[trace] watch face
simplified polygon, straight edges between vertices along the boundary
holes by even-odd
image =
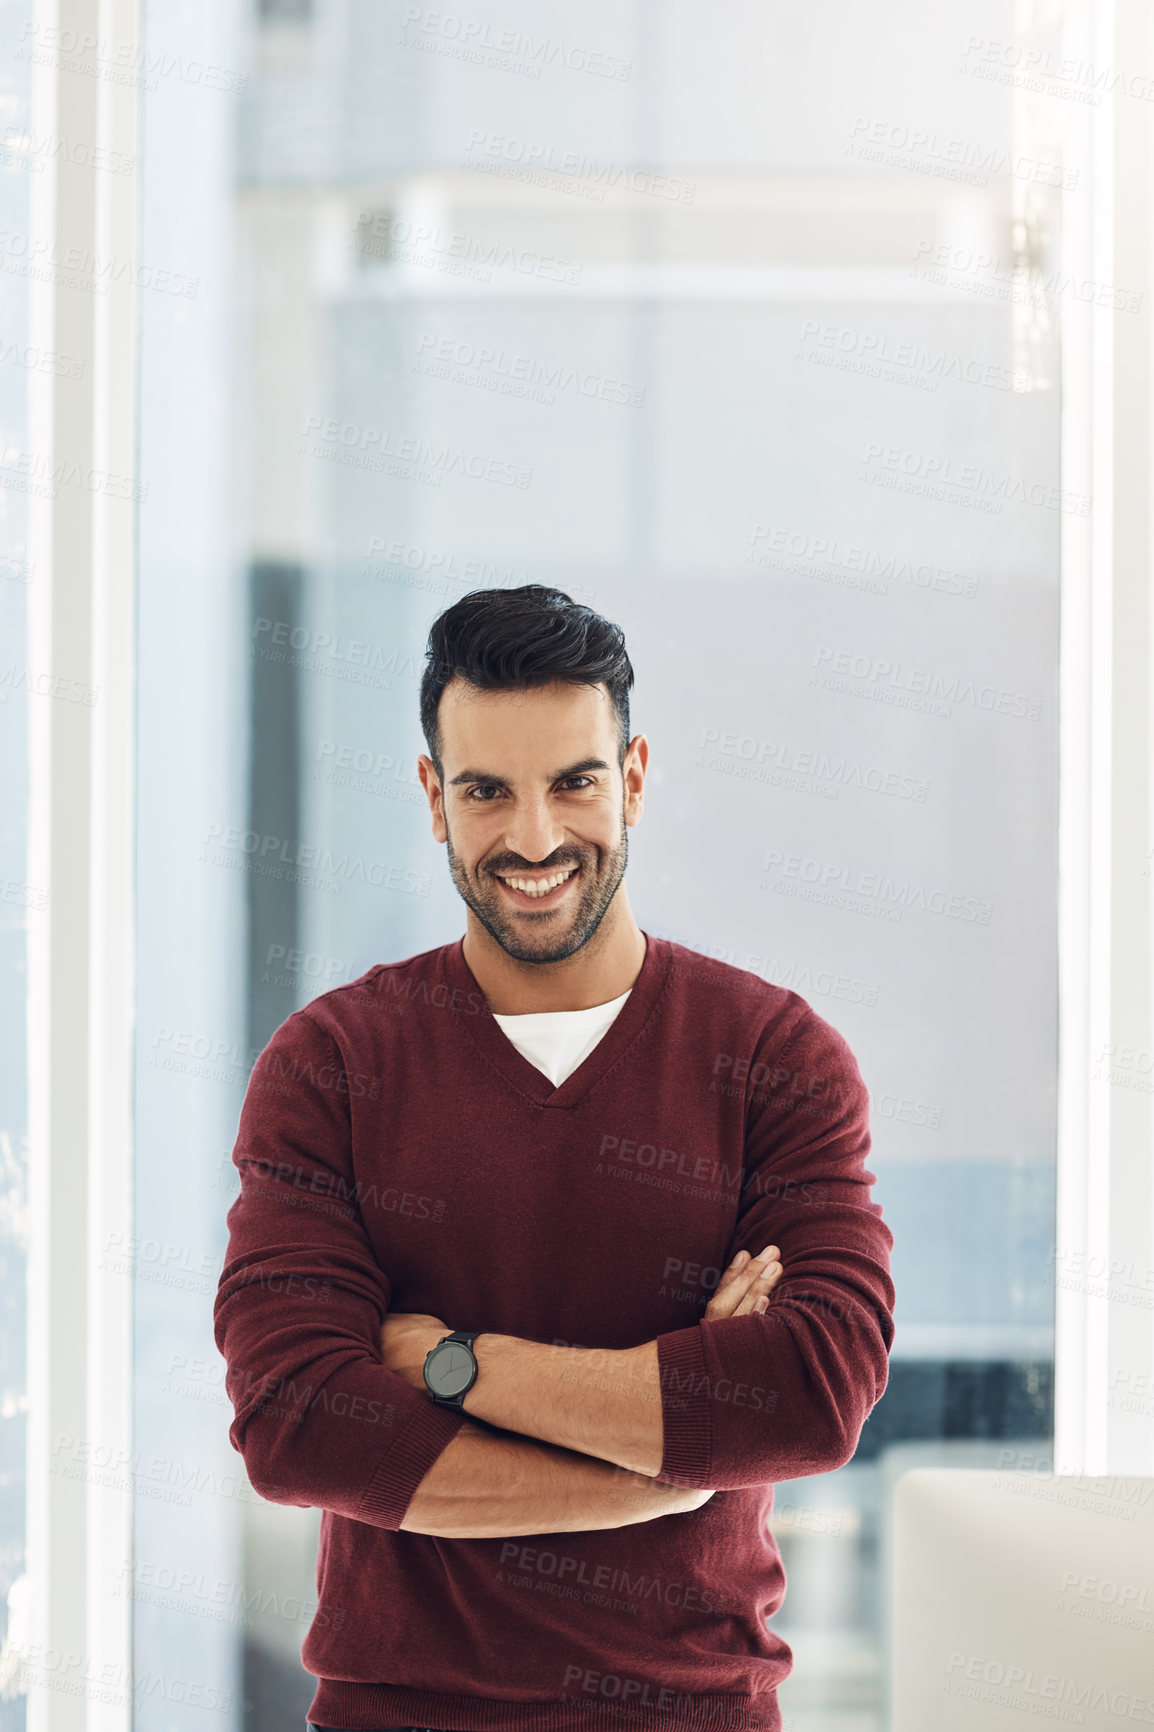
[[[468,1388],[473,1376],[475,1361],[470,1351],[460,1343],[449,1343],[438,1347],[427,1367],[428,1380],[436,1394],[443,1397],[457,1396]]]

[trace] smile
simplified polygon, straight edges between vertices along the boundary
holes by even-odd
[[[578,873],[579,867],[573,866],[547,876],[538,878],[496,874],[502,884],[517,896],[536,901],[553,897]]]

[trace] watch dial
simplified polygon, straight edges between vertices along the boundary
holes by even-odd
[[[473,1369],[473,1359],[467,1350],[458,1343],[450,1343],[439,1352],[430,1369],[437,1393],[446,1396],[453,1396],[463,1391],[469,1384]]]

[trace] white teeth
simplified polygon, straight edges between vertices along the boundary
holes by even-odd
[[[563,872],[559,872],[546,879],[538,880],[528,880],[517,878],[503,877],[503,881],[533,898],[545,895],[558,884],[568,879],[577,869],[571,868]]]

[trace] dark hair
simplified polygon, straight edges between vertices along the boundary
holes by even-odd
[[[477,590],[467,594],[437,617],[430,630],[420,693],[420,719],[430,756],[441,775],[438,711],[444,688],[458,675],[484,690],[530,689],[557,680],[593,686],[604,683],[619,719],[619,763],[623,764],[629,737],[629,692],[635,680],[621,628],[558,589],[532,583],[518,588]]]

